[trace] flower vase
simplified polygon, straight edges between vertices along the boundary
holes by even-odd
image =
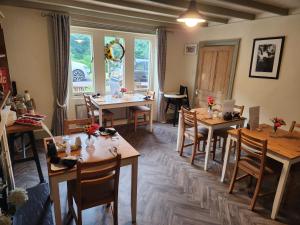
[[[93,136],[89,135],[87,139],[85,141],[86,146],[87,150],[94,150],[95,149],[94,144],[95,140],[94,140]]]
[[[211,107],[208,107],[208,118],[212,118],[213,116],[213,111]]]

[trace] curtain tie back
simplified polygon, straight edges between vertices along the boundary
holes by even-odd
[[[56,103],[58,107],[62,108],[66,108],[67,107],[66,103],[62,104],[63,105],[60,104],[58,99],[56,99]]]

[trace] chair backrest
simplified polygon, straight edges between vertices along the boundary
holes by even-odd
[[[240,114],[240,116],[242,116],[244,111],[244,105],[238,106],[240,105],[234,105],[234,112],[236,112]]]
[[[94,106],[91,100],[91,99],[90,95],[88,95],[84,93],[83,94],[83,95],[85,103],[87,110],[87,114],[88,118],[92,117],[93,119],[95,115],[94,114]]]
[[[289,133],[291,133],[296,129],[300,131],[300,123],[297,124],[296,121],[292,121],[292,123],[289,130]]]
[[[64,134],[67,135],[77,133],[83,132],[85,128],[86,125],[91,125],[93,122],[92,118],[88,118],[84,119],[68,120],[66,120],[64,122]]]
[[[154,100],[155,98],[155,91],[147,91],[147,96],[149,96],[151,100]]]
[[[244,133],[241,129],[238,129],[238,143],[237,160],[240,160],[242,157],[243,159],[242,152],[245,153],[252,158],[258,159],[260,162],[260,170],[263,171],[265,165],[265,161],[267,149],[267,145],[268,143],[266,139],[262,139],[254,137]]]
[[[108,159],[95,162],[83,162],[79,160],[77,163],[77,176],[76,183],[77,181],[76,190],[78,199],[80,207],[82,204],[82,196],[85,190],[89,190],[93,189],[95,193],[92,194],[97,195],[97,190],[104,188],[111,188],[113,192],[107,192],[110,194],[107,196],[103,196],[107,200],[111,199],[117,200],[118,196],[119,176],[120,171],[121,155],[117,154],[116,156]]]
[[[197,124],[197,118],[196,111],[190,111],[183,107],[181,107],[181,109],[183,125],[184,133],[186,130],[186,128],[193,128],[194,136],[196,139],[197,137],[197,131],[198,133]]]

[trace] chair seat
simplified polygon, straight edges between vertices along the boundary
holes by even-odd
[[[150,110],[150,108],[146,106],[133,106],[129,107],[129,110],[133,112],[149,112]]]
[[[238,164],[241,169],[248,173],[248,172],[252,172],[250,174],[258,178],[260,171],[260,162],[259,162],[255,160],[249,156],[244,156],[246,157],[241,157],[241,158]],[[264,172],[271,174],[273,173],[273,171],[270,167],[266,166]]]
[[[105,203],[111,199],[111,201],[113,201],[114,191],[113,181],[110,181],[105,183],[101,184],[101,188],[99,188],[99,185],[92,185],[84,187],[81,198],[82,200],[82,207],[85,208],[90,208],[97,205],[95,205],[96,201],[98,203],[102,201]],[[74,199],[77,205],[78,203],[78,198],[76,188],[76,180],[70,180],[72,181],[68,181],[68,192],[70,192]],[[94,194],[97,193],[96,195]]]
[[[103,111],[102,109],[103,117],[108,116],[113,116],[114,114],[110,111],[106,109],[104,109]],[[94,110],[94,116],[97,117],[99,116],[99,111],[98,110]],[[92,114],[90,111],[89,115],[92,116]]]
[[[199,140],[200,138],[203,139],[206,137],[207,137],[207,133],[209,132],[206,132],[206,128],[200,127],[198,127],[198,131],[197,133]],[[191,128],[187,128],[185,132],[185,136],[190,139],[193,139],[194,135],[194,129],[192,126]]]
[[[223,128],[214,130],[214,136],[219,136],[223,138],[227,138],[228,134],[229,129],[230,130],[232,130],[235,128],[229,127],[225,128]]]

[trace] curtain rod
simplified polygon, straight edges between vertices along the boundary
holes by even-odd
[[[68,12],[54,11],[49,11],[45,12],[41,12],[41,16],[44,17],[52,16],[55,12],[56,13],[67,15],[69,16],[69,13]]]

